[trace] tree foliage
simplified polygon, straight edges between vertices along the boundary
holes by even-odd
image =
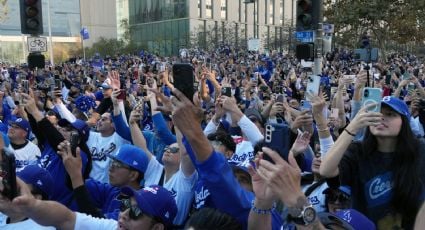
[[[339,44],[354,48],[359,46],[360,38],[364,31],[370,35],[373,46],[383,49],[390,43],[405,44],[409,43],[422,44],[425,39],[425,0],[339,0],[335,1],[329,0],[324,0],[325,9],[324,15],[326,21],[335,25],[335,38]]]
[[[0,0],[0,22],[2,22],[6,20],[8,18],[9,8],[8,3],[7,5],[8,0]]]

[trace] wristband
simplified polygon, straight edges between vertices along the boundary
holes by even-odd
[[[251,210],[255,213],[260,215],[264,215],[271,214],[271,212],[275,209],[276,205],[277,204],[273,204],[273,206],[269,209],[260,209],[256,207],[255,207],[254,203],[254,199],[252,202],[252,206]]]
[[[354,134],[347,130],[347,128],[345,128],[344,131],[348,134],[354,137],[357,135],[355,134]]]

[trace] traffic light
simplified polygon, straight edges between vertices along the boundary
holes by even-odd
[[[300,60],[302,59],[306,61],[313,61],[314,59],[314,43],[305,43],[301,44],[298,44],[296,47],[296,58]]]
[[[298,0],[297,3],[296,27],[296,30],[299,31],[309,30],[313,30],[317,29],[320,18],[321,8],[322,1],[316,0]]]
[[[43,34],[42,10],[42,0],[20,0],[20,6],[21,26],[21,30],[22,34],[40,35]]]

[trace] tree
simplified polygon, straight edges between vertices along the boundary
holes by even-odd
[[[0,0],[0,22],[2,22],[8,19],[9,8],[8,3],[7,5],[8,0]]]
[[[406,44],[413,43],[419,44],[424,42],[425,34],[425,1],[421,0],[341,0],[335,1],[329,0],[325,0],[324,4],[326,9],[324,13],[327,22],[335,24],[335,39],[338,44],[352,48],[356,48],[360,47],[361,36],[364,32],[368,33],[371,38],[372,46],[377,47],[385,51],[390,43]]]

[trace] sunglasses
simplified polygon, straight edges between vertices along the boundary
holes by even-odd
[[[179,148],[177,147],[172,147],[166,146],[164,149],[164,151],[167,151],[174,154],[179,152]]]
[[[138,218],[142,216],[146,216],[152,219],[153,219],[154,222],[158,223],[162,223],[162,220],[159,218],[148,214],[143,212],[137,205],[133,205],[131,204],[131,200],[128,198],[124,198],[120,200],[121,202],[120,211],[123,212],[127,210],[129,210],[129,218],[133,220],[137,220]]]
[[[326,195],[328,196],[326,196],[329,202],[333,202],[331,203],[338,201],[341,203],[349,202],[350,200],[350,196],[347,195],[343,193],[337,192],[339,193],[331,193]]]
[[[130,167],[126,165],[121,162],[114,160],[112,162],[111,160],[110,167],[112,169],[116,169],[120,168],[131,169]]]

